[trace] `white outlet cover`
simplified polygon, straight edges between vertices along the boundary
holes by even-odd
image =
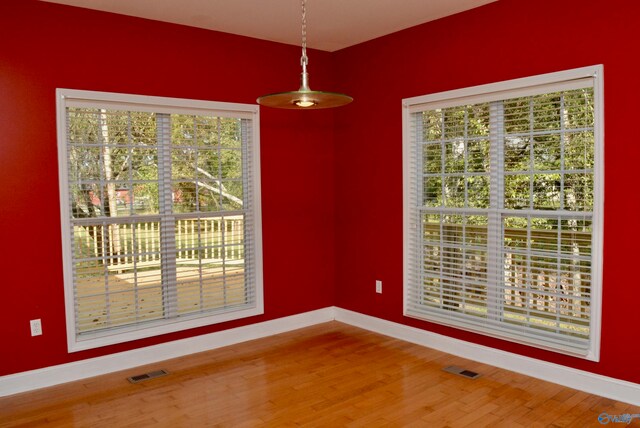
[[[30,323],[31,332],[31,336],[37,336],[42,335],[42,327],[40,318],[35,320],[31,320]]]

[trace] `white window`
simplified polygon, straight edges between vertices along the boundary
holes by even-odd
[[[256,315],[263,313],[259,149],[259,119],[257,106],[58,89],[58,143],[68,344],[71,352]]]
[[[595,66],[407,99],[403,101],[404,219],[404,311],[405,315],[592,360],[599,359],[603,191],[603,159],[602,66]]]

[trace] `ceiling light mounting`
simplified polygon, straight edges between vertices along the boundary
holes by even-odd
[[[269,107],[288,109],[317,109],[337,107],[345,105],[353,101],[353,98],[343,94],[331,92],[315,91],[311,90],[309,86],[309,75],[307,71],[308,59],[307,53],[306,18],[306,0],[302,0],[302,55],[300,60],[302,69],[301,78],[301,87],[296,91],[275,93],[262,96],[257,99],[258,104]]]

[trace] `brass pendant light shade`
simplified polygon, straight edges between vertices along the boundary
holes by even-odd
[[[352,97],[339,93],[318,91],[314,91],[309,88],[309,75],[307,71],[308,59],[306,52],[306,0],[302,0],[302,51],[301,64],[302,68],[300,88],[296,91],[274,93],[262,96],[257,99],[258,104],[269,107],[285,109],[320,109],[337,107],[345,105],[353,101]]]
[[[258,104],[269,107],[285,109],[318,109],[338,107],[349,103],[354,100],[349,96],[343,94],[331,92],[316,91],[310,90],[305,81],[309,78],[305,71],[303,71],[303,83],[299,90],[295,91],[275,93],[263,96],[257,99]],[[306,68],[303,64],[303,69]]]

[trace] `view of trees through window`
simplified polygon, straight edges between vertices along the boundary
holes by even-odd
[[[172,114],[77,107],[68,107],[67,112],[67,153],[70,208],[72,220],[74,273],[76,304],[76,323],[78,332],[87,332],[139,322],[223,309],[245,304],[248,300],[248,291],[245,285],[245,190],[246,126],[244,119],[185,114]]]
[[[414,300],[435,310],[456,312],[467,316],[484,318],[496,324],[519,325],[545,334],[574,337],[577,341],[588,340],[590,314],[592,222],[594,206],[594,97],[592,87],[483,103],[435,109],[414,113],[412,121],[418,136],[420,179],[417,184],[421,233],[419,247],[422,254],[419,263],[421,292]]]

